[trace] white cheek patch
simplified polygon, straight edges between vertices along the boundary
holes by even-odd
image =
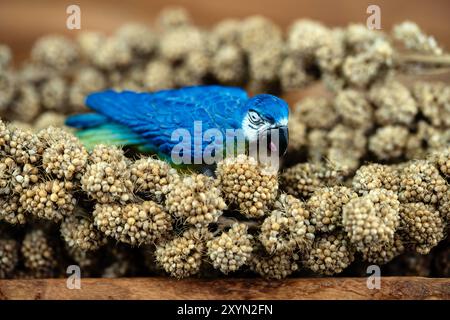
[[[288,124],[288,118],[284,118],[280,120],[279,124],[282,126],[287,126]]]
[[[242,128],[244,135],[248,140],[253,141],[257,139],[258,135],[258,131],[250,127],[248,117],[245,117],[242,123]]]

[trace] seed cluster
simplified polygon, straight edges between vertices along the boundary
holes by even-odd
[[[307,202],[307,208],[312,213],[311,220],[312,225],[314,225],[317,230],[323,232],[329,232],[341,226],[342,214],[343,207],[353,199],[357,198],[357,194],[349,188],[336,186],[328,188],[326,187],[316,190]]]
[[[88,153],[81,143],[73,136],[59,128],[50,127],[43,130],[38,133],[39,138],[45,143],[46,147],[42,157],[42,165],[46,172],[54,174],[57,178],[70,180],[77,176],[80,178],[80,176],[84,171],[87,164],[88,157]]]
[[[156,253],[156,260],[168,274],[177,278],[183,278],[199,273],[205,248],[204,240],[210,237],[210,234],[205,233],[203,229],[198,230],[194,229],[189,229],[180,236],[176,237],[172,240],[157,246]]]
[[[449,189],[448,185],[444,178],[439,173],[438,169],[427,161],[425,160],[418,160],[406,164],[400,175],[400,181],[399,199],[403,202],[421,202],[435,204],[445,197]]]
[[[247,217],[252,218],[259,218],[264,216],[275,200],[278,192],[278,187],[277,174],[276,170],[269,166],[262,166],[253,158],[242,155],[235,157],[228,158],[217,164],[217,177],[220,184],[226,201],[238,206],[241,213]]]
[[[69,248],[79,249],[82,251],[89,251],[96,250],[102,245],[106,244],[106,240],[102,233],[97,229],[95,228],[94,223],[87,218],[82,216],[71,215],[71,216],[65,218],[61,224],[60,229],[61,235]]]
[[[54,272],[57,262],[55,258],[55,251],[48,239],[43,230],[39,229],[36,229],[28,233],[27,233],[22,243],[21,249],[21,253],[24,260],[24,264],[26,268],[32,270],[38,274],[45,275],[50,275]]]
[[[164,195],[169,191],[168,188],[170,182],[176,178],[176,170],[172,169],[168,163],[157,159],[149,158],[142,158],[133,163],[130,167],[131,175],[130,179],[134,186],[135,192],[148,194],[160,199]]]
[[[201,174],[194,174],[188,176],[179,178],[171,184],[170,189],[167,195],[165,203],[168,211],[176,217],[183,219],[188,223],[200,227],[215,222],[226,208],[226,204],[221,195],[220,189],[216,187],[214,179]]]
[[[406,235],[405,238],[413,243],[416,251],[422,254],[428,254],[431,249],[440,241],[444,238],[444,232],[445,224],[438,211],[433,206],[421,202],[417,203],[408,203],[400,205],[400,216],[401,228]]]
[[[133,245],[149,244],[158,241],[165,237],[172,227],[171,222],[171,217],[165,212],[163,207],[152,201],[143,201],[145,202],[128,204],[124,206],[117,204],[97,204],[93,212],[94,220],[94,225],[107,236],[112,237],[119,241]]]
[[[248,264],[253,249],[252,242],[252,236],[248,233],[248,229],[247,225],[240,223],[234,223],[229,230],[210,240],[206,244],[207,250],[207,254],[213,264],[214,268],[218,269],[225,274],[236,271],[244,265]]]
[[[0,279],[4,279],[11,275],[14,270],[15,269],[19,259],[18,248],[19,248],[18,244],[15,240],[9,239],[0,239]]]
[[[25,190],[21,195],[19,201],[23,209],[37,217],[55,221],[59,221],[72,213],[75,207],[76,201],[73,195],[74,186],[72,182],[68,181],[52,180],[46,182],[42,182],[34,185],[29,189]]]
[[[133,184],[131,180],[131,173],[128,167],[129,161],[123,154],[122,150],[113,147],[109,147],[102,145],[98,145],[92,152],[85,172],[81,179],[81,185],[83,190],[92,198],[101,203],[107,203],[117,201],[126,202],[133,198]]]
[[[271,255],[265,254],[263,253],[258,255],[256,254],[253,255],[250,262],[250,267],[253,271],[266,278],[281,279],[285,278],[293,273],[299,269],[298,263],[297,262],[300,258],[298,254],[290,254],[283,252],[277,254]]]
[[[308,253],[306,257],[305,264],[308,268],[317,273],[326,275],[330,275],[342,272],[354,259],[354,251],[348,239],[343,232],[339,230],[329,234],[324,234],[318,237],[314,243],[313,248]]]
[[[284,171],[281,175],[281,184],[288,193],[300,198],[307,198],[313,194],[318,188],[340,184],[342,177],[342,173],[339,171],[327,165],[308,163],[300,163]]]
[[[314,239],[315,228],[310,221],[311,219],[309,211],[305,208],[305,204],[291,195],[282,194],[276,202],[273,210],[261,225],[259,240],[267,252],[271,254],[286,252],[293,252],[297,250],[304,252],[311,246]]]
[[[342,218],[344,229],[347,233],[351,242],[358,248],[362,250],[366,247],[379,244],[392,242],[394,238],[394,234],[399,224],[399,208],[400,204],[397,196],[394,192],[384,189],[373,189],[368,194],[361,197],[352,199],[343,207]]]

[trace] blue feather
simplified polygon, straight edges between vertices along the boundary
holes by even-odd
[[[73,115],[68,117],[65,122],[66,125],[72,127],[79,129],[89,128],[98,126],[108,122],[109,120],[106,116],[101,114],[95,113],[85,113],[87,114],[83,114]]]

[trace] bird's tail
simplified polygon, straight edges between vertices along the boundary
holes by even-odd
[[[101,144],[120,146],[134,146],[139,149],[145,146],[145,140],[136,133],[135,133],[125,126],[112,121],[103,115],[95,113],[89,113],[83,114],[69,116],[64,123],[68,126],[78,129],[75,134],[87,149],[92,150],[96,145]]]

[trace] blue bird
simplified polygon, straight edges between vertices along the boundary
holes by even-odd
[[[288,141],[288,121],[289,109],[287,103],[281,99],[269,94],[261,94],[250,98],[244,90],[238,87],[213,86],[196,86],[170,90],[164,90],[152,93],[139,93],[128,91],[119,92],[108,90],[90,94],[86,99],[86,105],[95,112],[70,116],[66,121],[66,125],[79,129],[76,134],[85,146],[89,149],[100,143],[121,146],[132,146],[144,153],[153,153],[175,165],[180,165],[180,161],[174,161],[174,154],[193,164],[205,164],[204,155],[213,145],[211,155],[215,156],[220,152],[227,153],[224,143],[233,132],[240,132],[245,140],[246,152],[250,143],[264,144],[271,152],[277,151],[281,156],[286,152]],[[279,143],[274,143],[273,132],[277,133]],[[236,147],[231,152],[236,153]]]

